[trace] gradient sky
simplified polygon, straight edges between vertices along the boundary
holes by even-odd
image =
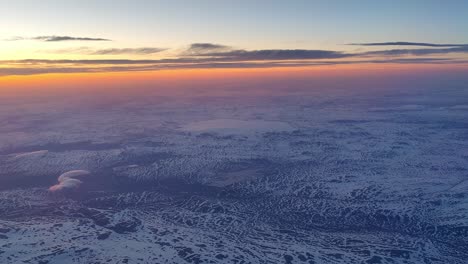
[[[52,0],[17,0],[0,2],[0,76],[60,73],[142,71],[195,68],[227,68],[302,67],[351,64],[442,64],[459,67],[468,64],[468,0],[408,0],[380,1],[365,0],[355,1],[322,0],[272,1],[253,0],[226,1],[204,0],[197,1],[103,0],[99,1],[89,0],[72,1]]]

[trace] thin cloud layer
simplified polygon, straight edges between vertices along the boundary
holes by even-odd
[[[458,46],[450,48],[432,48],[410,49],[396,49],[376,51],[362,53],[362,55],[383,56],[408,56],[406,55],[419,56],[430,55],[441,54],[464,53],[468,53],[468,45],[461,45],[463,46]]]
[[[151,47],[129,48],[116,48],[98,49],[94,49],[87,47],[80,47],[78,48],[63,49],[55,50],[46,50],[45,52],[49,53],[58,54],[72,54],[95,55],[148,55],[162,52],[168,50],[165,48]]]
[[[352,54],[347,54],[342,52],[325,50],[305,50],[301,49],[289,50],[282,50],[279,49],[275,50],[256,50],[252,51],[242,50],[236,50],[224,52],[216,52],[206,53],[202,55],[205,56],[220,57],[232,61],[244,61],[261,60],[259,61],[268,60],[298,60],[321,59],[331,59],[342,58],[354,56],[356,55]]]
[[[192,43],[190,46],[183,54],[188,55],[196,56],[197,55],[202,55],[215,52],[223,52],[231,50],[232,48],[228,46],[219,44],[207,43]]]
[[[96,50],[90,53],[90,54],[95,55],[116,55],[127,54],[144,55],[153,54],[161,52],[166,50],[168,49],[161,48],[147,47],[144,47],[140,48],[125,48],[117,49],[119,48],[106,49]]]
[[[48,42],[72,41],[110,41],[112,40],[103,38],[83,37],[63,36],[57,36],[54,35],[50,36],[43,36],[29,37],[31,38],[25,37],[15,37],[5,40],[10,41],[30,40],[34,40]]]
[[[256,50],[250,51],[242,49],[233,49],[232,47],[224,45],[211,43],[193,43],[182,55],[188,56],[211,57],[221,58],[227,61],[242,61],[261,60],[259,61],[268,60],[284,60],[307,59],[328,59],[341,58],[353,56],[352,54],[346,54],[338,51],[322,50],[291,49],[282,49]]]
[[[347,45],[362,46],[413,46],[432,47],[459,47],[468,46],[465,44],[436,44],[432,43],[412,42],[403,42],[399,41],[401,42],[386,42],[366,43],[352,43]]]
[[[286,67],[320,66],[329,65],[346,65],[362,63],[385,64],[468,64],[468,60],[457,60],[441,58],[396,58],[394,59],[373,59],[356,61],[344,60],[315,60],[304,61],[300,60],[286,61],[267,61],[259,62],[255,61],[235,62],[200,60],[199,61],[193,60],[190,62],[187,60],[124,60],[81,60],[77,61],[67,60],[37,60],[15,61],[14,67],[4,68],[0,68],[0,76],[17,75],[28,75],[52,73],[77,73],[110,72],[149,71],[176,69],[210,69],[233,68],[263,68]],[[5,62],[0,61],[0,64],[5,64]]]
[[[0,61],[0,76],[13,75],[26,75],[48,73],[104,72],[137,71],[149,71],[169,69],[222,68],[250,68],[291,67],[371,63],[380,64],[388,63],[407,64],[467,64],[468,58],[459,54],[468,54],[468,45],[458,44],[449,46],[453,44],[441,44],[402,42],[386,42],[382,43],[366,43],[362,45],[372,45],[381,46],[397,44],[405,44],[409,46],[423,45],[421,48],[393,49],[357,52],[356,53],[329,50],[283,49],[250,50],[240,49],[234,49],[229,46],[210,43],[194,43],[184,50],[172,54],[175,58],[138,60],[132,59],[114,59],[50,60],[42,59],[8,60]],[[83,47],[65,50],[56,50],[55,53],[66,54],[75,53],[89,55],[148,55],[164,51],[167,49],[155,47],[94,49],[87,47]],[[446,45],[446,47],[430,45]]]

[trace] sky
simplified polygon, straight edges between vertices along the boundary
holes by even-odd
[[[184,71],[196,69],[205,69],[230,71],[239,69],[252,72],[259,69],[312,68],[325,68],[354,65],[358,69],[371,69],[377,65],[392,65],[389,70],[399,65],[407,69],[410,64],[414,69],[437,65],[458,70],[468,68],[468,0],[405,0],[383,1],[359,0],[354,1],[324,0],[269,1],[259,0],[220,1],[210,0],[188,1],[175,0],[165,1],[135,0],[72,0],[68,1],[56,0],[0,0],[0,81],[13,76],[23,76],[23,80],[37,74],[65,74],[173,71]]]

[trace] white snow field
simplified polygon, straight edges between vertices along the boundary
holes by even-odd
[[[292,95],[271,92],[257,96],[244,94],[228,96],[160,96],[156,94],[101,103],[72,98],[32,100],[27,98],[1,98],[0,111],[0,263],[339,263],[467,263],[468,251],[468,90],[459,88],[439,92],[429,89],[409,89],[403,92],[390,89],[376,91],[359,89],[343,92],[298,90]],[[59,176],[70,171],[79,173],[59,182]],[[49,189],[68,180],[65,187]]]

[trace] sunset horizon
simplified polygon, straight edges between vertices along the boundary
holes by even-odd
[[[386,1],[364,0],[240,0],[236,1],[190,0],[17,0],[0,2],[0,192],[0,263],[78,264],[281,263],[467,264],[468,252],[468,0],[402,0]]]

